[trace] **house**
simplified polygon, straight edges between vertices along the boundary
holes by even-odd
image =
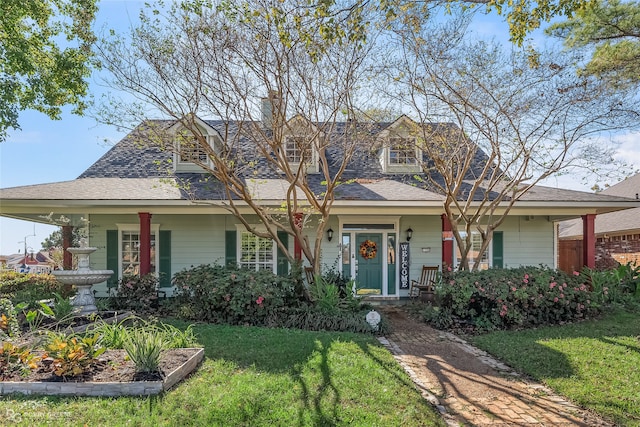
[[[621,264],[634,263],[640,266],[640,207],[598,215],[595,220],[594,229],[596,239],[595,248],[595,268],[600,269],[606,269]],[[582,265],[583,231],[579,220],[570,220],[559,223],[559,261],[560,267],[568,271]],[[636,200],[640,200],[640,174],[636,174],[602,191],[599,195],[628,197]]]
[[[49,273],[54,269],[55,263],[47,251],[39,251],[26,254],[15,254],[4,257],[0,257],[0,268],[11,270],[18,272],[25,272],[35,274]]]
[[[143,123],[114,146],[75,180],[0,189],[0,215],[40,222],[49,214],[63,215],[79,225],[82,217],[90,221],[90,245],[99,248],[91,257],[92,269],[113,269],[117,278],[127,273],[163,272],[161,286],[169,289],[171,275],[194,265],[236,263],[248,268],[269,269],[284,275],[290,267],[273,242],[253,235],[224,207],[229,201],[220,182],[206,177],[196,161],[208,161],[206,149],[190,144],[178,122],[155,121]],[[373,143],[355,153],[344,173],[344,183],[339,187],[321,243],[323,268],[334,268],[355,279],[358,285],[376,298],[396,299],[408,296],[410,279],[418,278],[423,265],[456,266],[458,260],[449,222],[443,212],[443,195],[426,189],[416,159],[423,154],[405,143],[414,122],[404,115],[391,123],[379,123],[367,128],[367,136]],[[557,222],[570,218],[582,218],[585,228],[591,231],[595,215],[640,206],[637,201],[622,197],[536,186],[516,202],[485,253],[479,254],[480,236],[473,235],[472,262],[480,262],[483,268],[534,265],[556,266]],[[235,138],[243,124],[197,119],[197,125],[212,150],[234,150],[236,158],[252,158],[244,182],[262,205],[280,209],[283,202],[286,183],[243,138]],[[298,143],[301,118],[295,117],[289,120],[284,152],[291,163],[308,159],[305,172],[313,190],[321,193],[323,176],[315,162],[317,153],[302,151]],[[185,145],[180,155],[163,150],[156,144],[143,144],[150,126],[167,129],[174,140],[163,143]],[[346,122],[337,124],[320,136],[326,140],[341,139],[351,124]],[[343,156],[337,143],[325,149],[330,168]],[[307,238],[315,240],[313,213],[304,228]],[[114,282],[95,285],[98,295],[104,294]],[[478,151],[473,163],[481,166],[487,157]],[[283,240],[289,248],[296,244],[291,236]],[[250,214],[240,199],[233,201]],[[258,218],[254,217],[251,224],[259,226]]]

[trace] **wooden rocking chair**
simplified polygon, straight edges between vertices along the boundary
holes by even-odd
[[[422,292],[429,293],[433,293],[435,290],[435,286],[437,282],[438,278],[439,266],[423,266],[421,276],[419,280],[412,280],[409,295],[412,299],[413,298],[419,297]]]

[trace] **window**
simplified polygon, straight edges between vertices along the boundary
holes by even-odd
[[[416,139],[412,137],[390,137],[386,142],[383,150],[381,151],[380,158],[381,165],[387,173],[413,173],[420,172],[421,166],[419,161],[421,154],[416,145]]]
[[[195,163],[195,162],[204,163],[208,162],[208,155],[195,136],[187,137],[180,138],[179,154],[180,158],[180,162]]]
[[[285,138],[285,155],[288,162],[293,163],[304,163],[310,164],[313,160],[312,155],[312,145],[306,137],[296,136],[290,136]]]
[[[398,137],[394,138],[390,138],[389,155],[389,166],[404,165],[410,165],[412,166],[417,164],[415,142],[415,138],[403,138]]]
[[[209,155],[213,152],[218,152],[221,145],[220,139],[213,129],[208,129],[205,123],[203,126],[199,126],[197,130],[189,130],[184,128],[176,130],[174,136],[174,144],[173,163],[176,172],[188,172],[201,173],[214,166]]]
[[[118,224],[118,247],[119,277],[126,275],[137,275],[140,271],[140,233],[138,224]],[[158,245],[159,225],[153,224],[151,228],[150,245],[151,243],[150,256],[151,268],[150,272],[154,273],[158,272],[159,258]]]
[[[246,231],[241,231],[240,258],[239,266],[256,270],[266,270],[275,271],[275,257],[276,246],[271,239],[262,238]]]
[[[476,263],[479,263],[478,270],[485,270],[491,267],[490,262],[490,257],[489,248],[493,245],[491,245],[480,255],[480,248],[482,243],[482,239],[479,233],[473,232],[472,235],[472,244],[468,256],[469,268],[473,269]],[[461,261],[461,254],[459,249],[456,244],[456,255],[455,266],[459,265]],[[466,238],[466,233],[460,232],[462,239]]]
[[[121,234],[121,255],[122,275],[138,275],[140,271],[140,236],[138,232],[123,231]],[[156,233],[151,233],[151,273],[155,273],[157,264],[156,255]]]

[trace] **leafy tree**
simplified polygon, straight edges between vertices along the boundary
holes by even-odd
[[[54,119],[60,119],[62,105],[73,105],[75,113],[81,114],[86,106],[82,99],[87,93],[87,78],[90,74],[89,62],[91,58],[91,48],[94,38],[91,28],[97,9],[96,0],[1,0],[0,5],[0,133],[0,142],[5,140],[8,128],[19,128],[18,118],[20,110],[35,109]]]
[[[494,12],[499,15],[504,16],[509,26],[510,39],[520,47],[523,43],[526,37],[530,32],[537,29],[544,22],[548,22],[553,18],[559,16],[571,16],[575,12],[595,3],[595,0],[540,0],[536,1],[528,0],[445,0],[445,2],[417,2],[410,0],[380,0],[379,6],[387,18],[395,19],[399,17],[405,22],[414,25],[418,22],[424,22],[429,14],[429,9],[435,5],[438,6],[444,3],[448,9],[460,5],[468,9],[478,8],[484,6],[487,12]],[[322,4],[332,3],[331,0],[322,2]]]
[[[54,231],[41,243],[41,247],[45,250],[59,249],[63,247],[63,243],[62,228]],[[72,229],[72,236],[71,247],[75,247],[79,246],[81,238],[85,237],[86,232],[82,228],[74,227]]]
[[[582,68],[583,73],[605,78],[614,85],[619,86],[640,83],[640,3],[635,1],[623,2],[619,0],[605,0],[592,7],[579,8],[574,17],[563,22],[552,25],[546,32],[553,36],[563,38],[566,48],[589,47],[594,49],[590,61]]]
[[[611,157],[615,146],[606,137],[615,131],[637,127],[637,102],[634,91],[615,91],[611,86],[592,76],[576,76],[575,66],[580,57],[549,51],[519,50],[507,53],[500,45],[479,41],[466,41],[462,36],[466,22],[461,20],[416,33],[412,27],[396,27],[397,54],[388,79],[381,81],[389,94],[411,102],[416,120],[417,147],[423,155],[421,164],[426,176],[425,187],[445,196],[444,208],[462,256],[461,269],[468,269],[468,254],[472,247],[472,232],[478,232],[482,238],[480,255],[487,249],[495,229],[501,225],[515,204],[542,180],[555,174],[584,171],[591,178],[627,170]],[[446,119],[452,123],[433,125]]]

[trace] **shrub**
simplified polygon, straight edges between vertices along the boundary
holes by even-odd
[[[282,277],[265,270],[258,271],[213,265],[203,265],[178,272],[172,280],[176,288],[175,299],[178,309],[178,314],[186,318],[218,323],[262,325],[267,317],[284,310],[288,307],[298,305],[299,301],[295,287],[295,281],[289,277]]]
[[[123,347],[129,357],[135,364],[137,372],[143,372],[147,373],[154,372],[158,372],[161,353],[168,347],[163,332],[157,328],[141,326],[133,328],[128,330],[123,343]]]
[[[11,376],[12,374],[17,373],[20,375],[26,375],[32,370],[37,368],[37,364],[40,360],[40,358],[33,354],[29,348],[21,346],[17,346],[10,342],[5,341],[0,348],[0,380]]]
[[[640,301],[640,267],[630,263],[623,265],[619,265],[614,269],[610,270],[598,271],[584,267],[581,274],[587,279],[591,286],[594,294],[594,298],[599,304],[604,305],[616,304],[621,305],[628,305]]]
[[[54,294],[57,293],[66,298],[73,294],[72,290],[69,287],[58,282],[53,275],[45,274],[31,274],[19,273],[12,271],[4,271],[0,273],[0,298],[8,298],[15,304],[21,302],[31,303],[41,300],[54,298]]]
[[[127,318],[120,321],[121,322],[108,323],[102,320],[98,321],[92,332],[98,334],[102,337],[102,344],[109,349],[124,349],[124,342],[127,336],[127,331],[125,323],[130,321],[130,318]]]
[[[52,309],[43,301],[30,303],[23,302],[16,305],[16,311],[21,312],[20,315],[29,326],[29,330],[33,332],[37,330],[48,320],[55,319],[55,315]]]
[[[63,296],[56,292],[54,295],[54,300],[52,310],[56,320],[59,321],[64,321],[71,317],[74,311],[74,307],[70,299]]]
[[[0,298],[0,340],[16,337],[20,335],[20,328],[15,309],[11,301],[5,298]]]
[[[340,292],[338,286],[326,280],[322,276],[316,275],[314,281],[310,286],[309,292],[313,301],[321,312],[332,314],[336,313],[340,310],[339,306],[340,300]]]
[[[348,278],[347,276],[339,271],[335,267],[331,267],[331,268],[322,272],[322,278],[328,283],[334,284],[338,288],[341,299],[349,298],[352,294],[352,287],[354,283],[352,279]]]
[[[148,274],[141,277],[136,275],[127,275],[118,281],[117,295],[120,308],[124,308],[140,312],[147,312],[153,309],[157,308],[158,296],[157,292],[159,284],[159,279],[153,274]]]
[[[436,291],[442,308],[459,319],[471,321],[485,329],[519,327],[556,323],[586,318],[598,312],[598,305],[593,301],[594,296],[580,274],[569,275],[561,271],[542,267],[521,267],[513,269],[493,269],[477,272],[458,272],[447,278]]]
[[[66,378],[80,375],[88,369],[106,349],[100,342],[101,336],[96,333],[82,337],[53,334],[50,336],[50,340],[46,347],[46,352],[42,359],[51,358],[54,369],[54,374],[60,377]]]

